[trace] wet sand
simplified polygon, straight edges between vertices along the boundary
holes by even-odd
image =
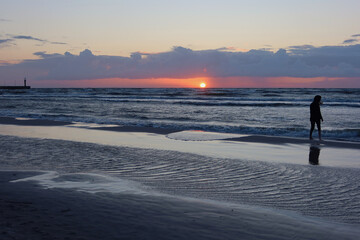
[[[0,134],[12,136],[41,138],[46,139],[56,139],[101,144],[113,146],[120,146],[147,149],[151,149],[166,150],[198,154],[211,157],[239,159],[284,163],[301,164],[305,165],[309,164],[309,156],[312,148],[318,148],[320,153],[318,159],[319,164],[323,166],[346,167],[360,168],[359,153],[360,147],[360,143],[352,142],[333,141],[327,140],[321,142],[298,138],[263,136],[215,133],[210,133],[198,131],[177,131],[173,129],[165,129],[119,126],[104,126],[85,124],[69,124],[63,125],[63,122],[57,122],[47,125],[41,125],[41,121],[35,120],[18,120],[6,118],[0,126]]]
[[[11,239],[133,239],[355,239],[360,232],[345,226],[328,223],[309,218],[297,217],[278,212],[268,210],[235,206],[225,206],[199,200],[183,199],[155,196],[145,196],[133,194],[124,194],[98,193],[94,194],[65,189],[45,189],[32,182],[10,182],[18,179],[41,173],[31,172],[1,171],[0,176],[0,225],[1,229],[0,238],[4,240]]]
[[[75,185],[77,181],[67,181],[68,188],[47,187],[34,180],[26,180],[27,177],[40,175],[44,172],[11,170],[0,172],[0,239],[171,239],[357,239],[360,233],[356,224],[346,224],[314,217],[304,216],[295,212],[276,209],[259,207],[158,194],[146,194],[130,192],[115,192],[100,190],[92,193],[77,189]],[[311,147],[319,147],[320,166],[359,168],[359,143],[328,141],[319,144],[304,139],[284,138],[260,136],[237,136],[210,134],[199,132],[177,134],[177,130],[163,130],[114,126],[98,128],[98,126],[73,126],[67,123],[46,121],[0,118],[0,135],[42,139],[53,139],[146,149],[152,149],[190,153],[213,157],[223,157],[237,159],[241,158],[247,161],[260,161],[291,164],[309,165],[309,158],[311,154]],[[353,197],[352,201],[358,201],[358,195]],[[15,181],[23,178],[26,181]],[[184,140],[176,140],[180,136]],[[7,157],[0,153],[1,158]]]

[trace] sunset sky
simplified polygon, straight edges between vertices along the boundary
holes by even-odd
[[[208,87],[360,87],[360,0],[352,0],[184,0],[178,1],[160,0],[0,0],[0,85],[9,85],[20,84],[25,76],[32,87],[198,87],[204,81]]]

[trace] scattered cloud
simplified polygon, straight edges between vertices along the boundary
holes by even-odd
[[[0,19],[0,22],[11,22],[11,20],[7,19]]]
[[[87,49],[77,55],[67,52],[63,54],[40,52],[33,53],[41,59],[27,60],[13,65],[0,66],[0,78],[5,78],[18,72],[31,72],[32,78],[39,80],[83,80],[112,78],[133,79],[149,79],[168,78],[177,79],[207,77],[220,80],[224,78],[235,77],[251,77],[264,78],[275,77],[308,78],[324,77],[331,78],[360,78],[360,44],[356,45],[315,47],[311,45],[293,46],[286,50],[282,49],[275,52],[268,50],[251,50],[246,52],[236,51],[225,51],[221,49],[196,51],[188,48],[176,47],[169,51],[158,53],[143,53],[137,52],[128,57],[118,56],[96,55]]]
[[[47,58],[58,57],[63,55],[60,54],[55,54],[57,53],[53,54],[48,54],[44,51],[40,52],[38,52],[32,53],[36,56],[38,56],[44,59]]]
[[[351,44],[356,43],[360,41],[360,34],[355,34],[351,36],[351,38],[344,40],[342,44]]]
[[[348,44],[355,43],[359,41],[358,39],[346,39],[348,40],[344,40],[343,43],[344,44]]]
[[[48,43],[59,45],[65,45],[68,43],[60,42],[50,42]]]
[[[0,44],[6,43],[12,41],[11,39],[0,39]]]
[[[29,40],[39,42],[43,44],[47,43],[50,44],[55,44],[60,45],[58,44],[65,45],[68,43],[60,42],[56,42],[50,41],[43,39],[37,38],[32,36],[24,35],[17,35],[7,34],[8,38],[9,39],[5,39],[13,42],[17,40]],[[1,45],[1,41],[0,43]]]
[[[29,40],[32,40],[42,42],[48,42],[45,40],[41,39],[30,36],[20,35],[15,35],[17,36],[12,36],[13,39]]]
[[[0,39],[0,48],[7,46],[14,41],[12,40],[14,39]]]

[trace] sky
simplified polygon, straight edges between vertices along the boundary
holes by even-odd
[[[179,1],[157,0],[0,0],[0,85],[11,85],[20,84],[25,76],[32,87],[198,87],[203,81],[209,87],[360,87],[360,0],[183,0]]]

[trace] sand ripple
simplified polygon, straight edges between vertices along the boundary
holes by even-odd
[[[0,145],[2,149],[0,167],[4,169],[55,170],[61,174],[78,173],[105,173],[118,178],[135,181],[161,193],[214,200],[235,203],[264,206],[300,212],[306,215],[321,217],[354,224],[360,224],[360,173],[358,169],[325,167],[308,165],[282,164],[234,159],[211,158],[193,154],[185,154],[180,152],[105,146],[101,145],[57,140],[42,140],[0,136]]]

